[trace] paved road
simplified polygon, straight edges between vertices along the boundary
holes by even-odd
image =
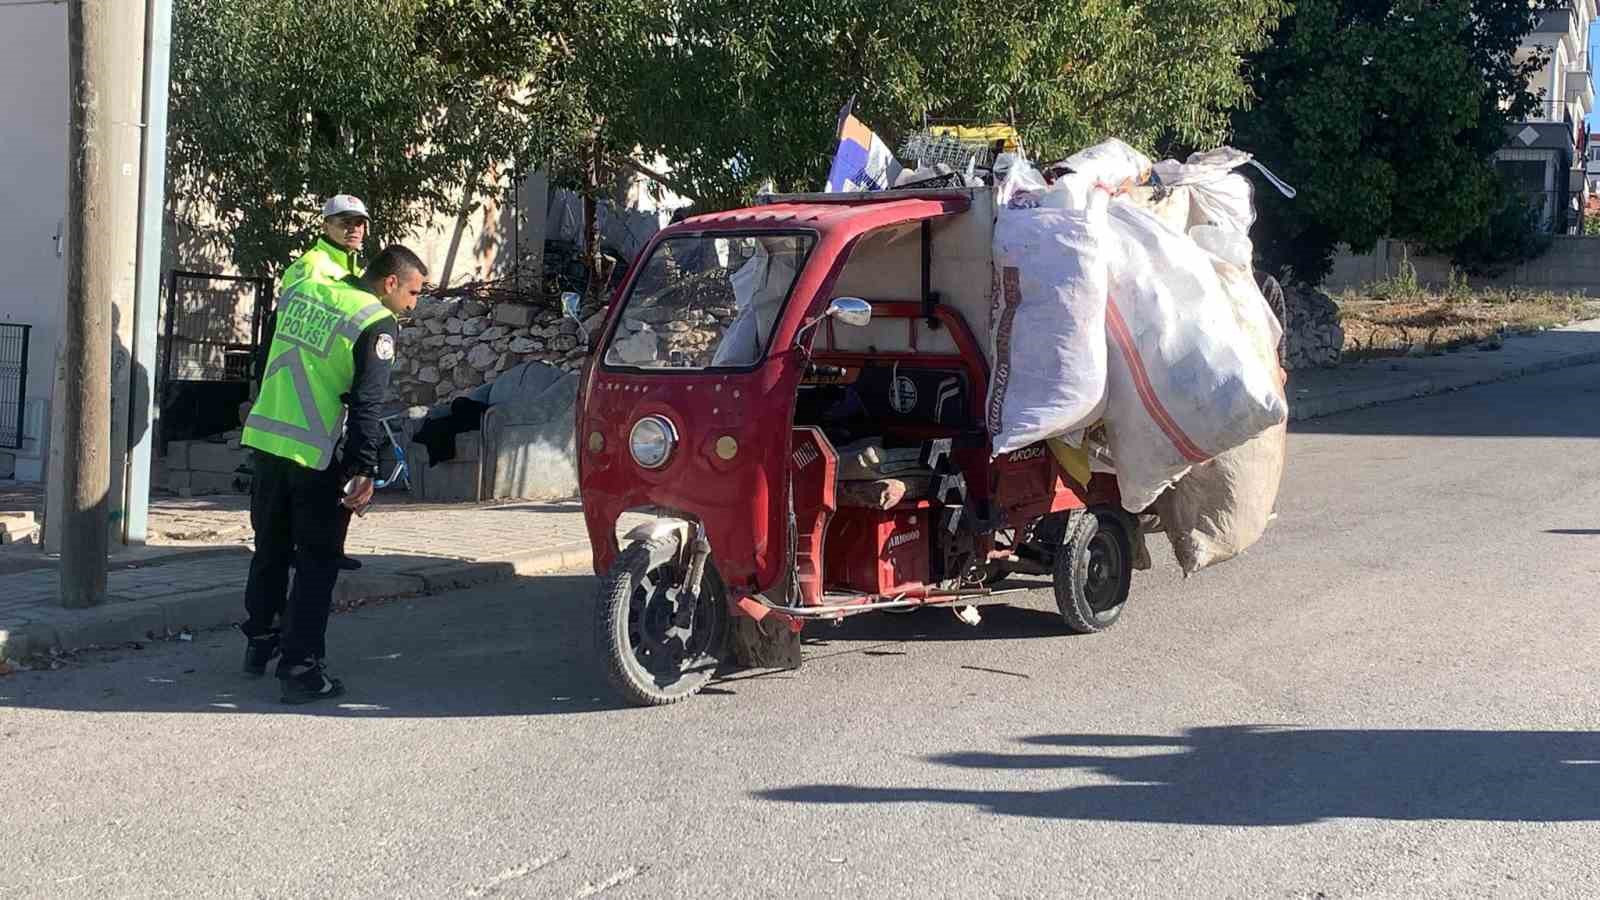
[[[943,612],[866,619],[817,636],[802,672],[729,679],[688,704],[654,712],[616,708],[588,652],[588,579],[550,577],[336,617],[333,643],[353,693],[342,708],[292,712],[274,703],[270,684],[236,679],[237,642],[228,634],[86,660],[68,670],[0,678],[0,896],[535,896],[539,897],[1054,896],[1424,897],[1600,895],[1600,586],[1600,368],[1587,368],[1306,424],[1295,437],[1280,519],[1256,553],[1182,583],[1168,558],[1136,583],[1136,603],[1109,635],[1064,637],[1043,593],[970,629]]]

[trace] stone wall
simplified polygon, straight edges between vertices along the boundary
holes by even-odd
[[[573,372],[581,366],[586,355],[576,322],[562,319],[559,313],[520,304],[504,303],[493,306],[477,300],[442,301],[425,297],[401,331],[392,384],[394,397],[407,405],[429,406],[463,396],[512,367],[530,361],[544,362]],[[590,328],[598,327],[598,317],[590,320]]]
[[[735,296],[723,270],[716,270],[680,279],[673,288],[659,293],[637,309],[632,304],[622,320],[615,351],[624,362],[635,364],[675,360],[681,365],[700,367],[710,364],[719,340],[736,317]],[[675,267],[669,258],[668,271],[674,271]]]
[[[159,487],[184,497],[224,493],[240,493],[240,488],[248,484],[248,476],[238,470],[248,463],[250,450],[240,446],[240,432],[236,430],[219,437],[219,441],[197,440],[167,442],[160,468],[153,479]]]
[[[1285,331],[1281,354],[1282,363],[1285,369],[1292,370],[1336,366],[1341,360],[1345,335],[1341,324],[1338,306],[1328,295],[1317,289],[1290,288],[1285,291]]]

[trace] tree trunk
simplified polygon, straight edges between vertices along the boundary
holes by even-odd
[[[583,304],[584,309],[592,309],[604,303],[606,287],[609,281],[611,266],[603,253],[601,231],[598,213],[598,199],[603,191],[602,182],[603,165],[601,140],[597,131],[592,137],[586,151],[584,178],[585,182],[583,199],[584,219],[585,262],[588,275],[588,281]]]

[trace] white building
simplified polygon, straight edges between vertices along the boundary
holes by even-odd
[[[1541,95],[1541,104],[1531,118],[1508,126],[1508,144],[1496,154],[1496,165],[1543,213],[1543,224],[1553,233],[1576,233],[1581,227],[1582,214],[1590,189],[1585,157],[1588,147],[1588,114],[1594,109],[1595,93],[1587,40],[1597,12],[1597,0],[1563,0],[1538,13],[1538,23],[1525,40],[1517,58],[1524,61],[1540,50],[1548,56],[1545,66],[1529,80],[1529,90]]]
[[[53,379],[55,348],[60,334],[65,277],[62,239],[66,206],[66,166],[68,99],[66,39],[67,16],[65,4],[9,5],[0,5],[0,82],[10,87],[0,91],[0,211],[0,286],[0,322],[30,326],[21,441],[9,441],[12,421],[0,422],[0,478],[13,468],[18,478],[34,481],[42,477],[41,444]],[[14,396],[0,396],[0,416],[12,419]],[[0,370],[0,391],[11,387],[7,376],[24,374]]]

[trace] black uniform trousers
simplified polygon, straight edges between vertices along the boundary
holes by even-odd
[[[318,472],[283,458],[257,451],[251,492],[251,520],[255,535],[255,552],[251,561],[245,599],[249,619],[243,630],[249,635],[266,634],[281,617],[281,664],[294,665],[325,657],[326,631],[342,548],[342,540],[351,512],[340,504],[344,490],[336,465]],[[292,591],[288,583],[291,564],[295,571]]]

